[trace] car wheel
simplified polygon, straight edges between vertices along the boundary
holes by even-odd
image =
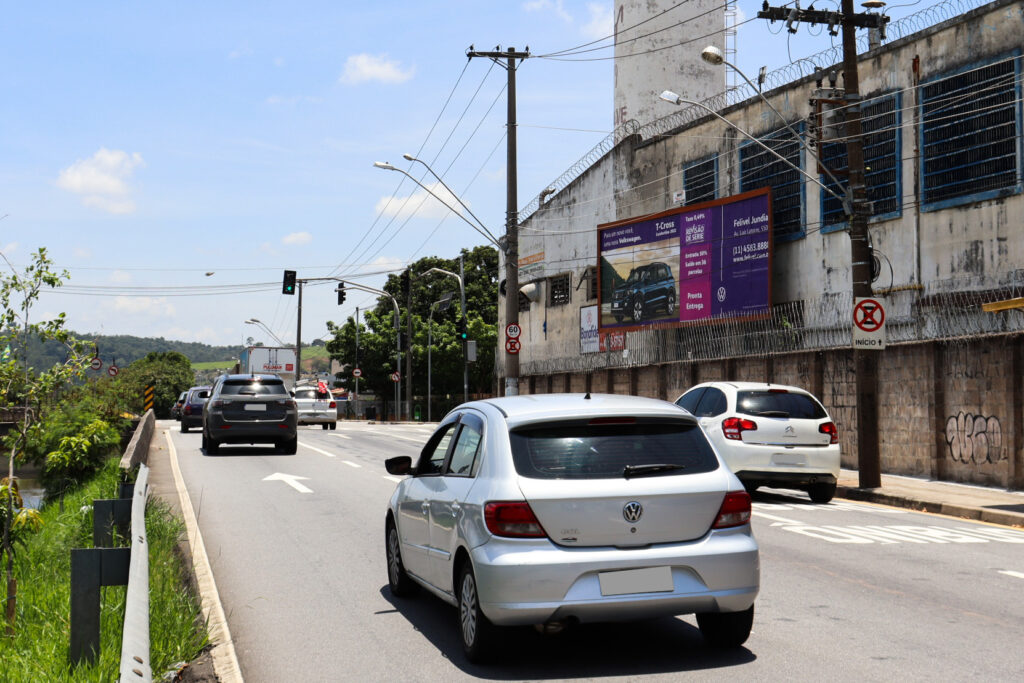
[[[417,593],[417,585],[406,572],[401,557],[401,541],[395,524],[389,520],[386,526],[386,556],[388,572],[389,586],[391,593],[398,597],[406,597]]]
[[[644,309],[642,299],[638,299],[633,302],[632,308],[632,317],[635,322],[641,322],[643,318]]]
[[[819,483],[808,486],[808,493],[812,502],[821,504],[826,503],[832,500],[836,492],[837,485],[834,483]]]
[[[188,433],[189,429],[188,425],[187,427],[182,421],[182,423],[180,427],[180,432],[183,433]]]
[[[337,422],[333,422],[329,424],[330,431],[331,430],[336,430],[337,426]]]
[[[758,490],[760,485],[756,483],[747,482],[743,482],[744,488],[748,494],[752,495]]]
[[[282,442],[278,445],[278,449],[281,454],[290,455],[296,454],[297,450],[297,435],[289,440]]]
[[[207,438],[206,443],[205,449],[207,454],[212,455],[218,454],[219,450],[219,446],[213,439]]]
[[[322,428],[323,430],[327,430],[329,429],[329,425],[327,423],[323,423]]]
[[[707,643],[715,647],[729,648],[741,646],[748,638],[751,630],[754,610],[753,605],[746,610],[741,612],[711,613],[700,613],[696,615],[697,621],[702,635]]]
[[[495,628],[480,609],[477,586],[471,564],[467,561],[461,569],[458,585],[458,608],[463,649],[468,660],[475,663],[482,663],[489,660]]]
[[[676,301],[674,292],[670,292],[667,297],[666,302],[666,313],[670,316],[676,313]]]

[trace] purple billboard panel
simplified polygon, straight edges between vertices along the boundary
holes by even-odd
[[[625,221],[598,227],[600,300],[600,328],[633,328],[650,324],[690,323],[715,317],[749,316],[763,313],[770,305],[770,263],[771,241],[770,196],[766,189],[667,212],[635,221]]]

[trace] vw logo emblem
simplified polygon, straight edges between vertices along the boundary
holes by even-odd
[[[626,521],[633,523],[637,522],[641,517],[643,513],[642,505],[639,502],[633,501],[626,504],[623,509],[623,516]]]
[[[720,286],[717,291],[717,298],[720,303],[725,301],[726,297],[726,289],[724,286]]]

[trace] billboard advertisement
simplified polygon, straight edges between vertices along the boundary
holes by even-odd
[[[770,303],[771,208],[768,188],[719,200],[675,209],[650,216],[598,226],[600,328],[635,328],[653,324],[690,323],[717,317],[746,317],[765,313]]]

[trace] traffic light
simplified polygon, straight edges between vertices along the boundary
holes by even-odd
[[[468,333],[467,320],[465,316],[464,316],[459,319],[459,338],[464,341],[468,339]]]
[[[344,282],[340,282],[336,290],[337,292],[337,304],[342,305],[345,301],[346,295]]]
[[[284,273],[282,293],[289,295],[294,295],[295,293],[296,280],[297,272],[293,270],[285,270]]]

